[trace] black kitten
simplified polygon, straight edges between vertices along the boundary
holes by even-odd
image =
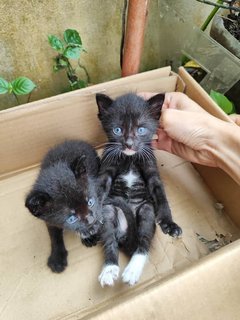
[[[104,223],[102,236],[105,250],[105,265],[99,277],[101,285],[113,285],[119,274],[118,259],[118,247],[122,246],[132,258],[123,273],[122,278],[124,282],[133,285],[139,280],[147,257],[155,230],[155,220],[161,227],[163,232],[175,237],[181,234],[181,228],[173,222],[170,210],[163,186],[160,179],[156,162],[151,146],[151,139],[157,128],[164,98],[164,94],[158,94],[147,101],[134,94],[128,94],[113,100],[104,94],[97,94],[96,99],[99,110],[98,116],[107,135],[109,142],[106,146],[103,153],[99,178],[100,182],[100,188],[99,193],[105,201],[103,209]]]
[[[33,215],[45,221],[47,226],[51,241],[51,253],[48,259],[48,265],[53,272],[62,272],[67,265],[67,253],[63,239],[63,229],[68,229],[79,233],[82,241],[87,246],[91,246],[96,245],[98,238],[98,233],[102,222],[96,190],[96,180],[99,168],[100,161],[96,152],[87,142],[71,140],[58,145],[49,151],[42,162],[41,169],[37,179],[32,189],[26,199],[25,205]]]

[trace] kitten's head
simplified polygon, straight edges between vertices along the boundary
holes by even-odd
[[[112,100],[109,96],[102,94],[97,94],[96,99],[99,111],[98,116],[106,133],[110,143],[107,148],[117,157],[122,153],[128,156],[131,156],[137,154],[147,157],[151,149],[151,140],[157,129],[161,112],[161,108],[164,101],[164,94],[158,94],[146,101],[138,95],[130,93],[119,97],[115,100]]]
[[[85,163],[86,159],[84,155],[75,159],[70,166],[65,162],[56,162],[51,166],[41,170],[38,178],[32,190],[26,197],[25,205],[33,215],[43,220],[50,225],[78,232],[83,239],[98,232],[102,222],[100,206],[97,198],[96,181],[87,174]]]

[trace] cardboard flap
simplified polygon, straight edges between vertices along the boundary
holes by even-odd
[[[170,75],[170,67],[165,68],[157,70],[104,83],[69,93],[38,101],[0,112],[0,157],[1,161],[0,174],[1,175],[25,168],[39,163],[44,155],[50,147],[66,139],[72,139],[77,138],[85,140],[96,146],[106,140],[97,117],[97,106],[95,100],[95,94],[98,92],[104,92],[114,97],[127,92],[140,92],[146,90],[160,92],[175,91],[177,80],[177,75]]]
[[[0,181],[0,201],[1,205],[0,226],[0,274],[2,275],[0,283],[0,318],[10,320],[32,320],[87,319],[96,314],[107,312],[102,319],[118,319],[129,312],[129,318],[149,312],[148,308],[155,308],[150,299],[153,294],[153,301],[157,299],[161,300],[157,306],[163,306],[169,294],[175,296],[179,287],[174,288],[169,291],[161,289],[162,281],[171,274],[177,274],[209,253],[208,248],[196,235],[199,234],[210,241],[216,239],[216,233],[225,235],[230,233],[232,241],[239,237],[239,232],[227,217],[215,208],[215,200],[211,195],[200,177],[191,164],[177,157],[160,151],[156,153],[161,175],[166,191],[174,219],[183,228],[183,235],[181,239],[175,239],[162,233],[159,227],[153,240],[149,257],[138,285],[130,287],[121,282],[121,275],[129,260],[124,255],[120,253],[120,278],[114,287],[102,288],[97,280],[103,265],[103,251],[101,245],[91,248],[87,248],[82,245],[79,238],[73,233],[65,231],[64,238],[68,254],[68,267],[62,274],[53,274],[47,266],[47,259],[50,253],[50,240],[44,222],[32,216],[24,206],[24,199],[38,173],[38,168],[23,172]],[[196,279],[203,283],[196,272]],[[151,292],[156,284],[157,291]],[[136,298],[132,304],[132,296]],[[121,302],[123,305],[116,308]]]

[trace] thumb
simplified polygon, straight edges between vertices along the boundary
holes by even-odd
[[[191,116],[186,112],[174,109],[165,109],[164,111],[163,109],[160,119],[160,128],[162,128],[168,136],[177,141],[182,142],[181,139],[182,135],[184,135],[188,133],[190,129],[186,123],[187,123],[187,116]]]
[[[196,150],[201,146],[208,137],[208,122],[209,114],[206,119],[206,113],[199,113],[186,111],[182,111],[174,109],[167,109],[163,111],[160,120],[160,126],[171,139],[181,143]]]

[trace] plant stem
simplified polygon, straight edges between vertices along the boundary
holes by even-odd
[[[31,93],[33,92],[30,92],[28,96],[27,103],[29,103],[31,97]]]
[[[78,62],[78,66],[84,70],[87,78],[87,82],[90,83],[90,77],[88,72],[86,68],[84,67],[86,66],[81,65],[79,59]]]
[[[207,27],[215,15],[219,9],[220,8],[216,6],[211,12],[201,27],[201,30],[204,31],[205,31]],[[223,0],[218,0],[216,4],[222,4],[223,2]]]
[[[18,105],[20,105],[19,99],[18,99],[17,95],[13,92],[12,92],[16,100]]]
[[[210,1],[204,0],[196,0],[196,1],[210,5],[220,8],[227,9],[235,11],[240,12],[240,8],[238,6],[224,5],[223,6],[223,2],[227,2],[225,1],[223,1],[215,3]]]
[[[69,59],[67,62],[68,62],[67,66],[69,74],[71,75],[75,75],[75,72],[70,62],[69,63]]]

